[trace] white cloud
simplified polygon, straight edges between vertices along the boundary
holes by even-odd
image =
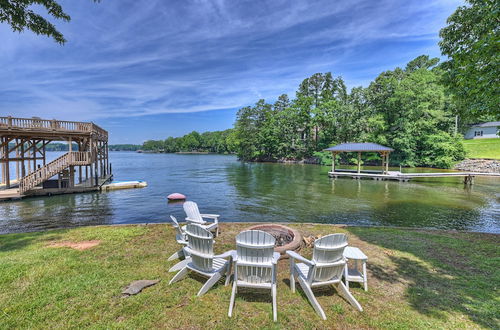
[[[365,83],[381,70],[399,65],[437,43],[437,34],[445,19],[461,3],[456,1],[399,1],[393,0],[373,1],[286,1],[244,2],[227,0],[171,2],[154,0],[144,1],[63,2],[63,6],[73,16],[70,23],[55,22],[69,41],[65,46],[59,46],[49,39],[29,33],[14,34],[4,25],[0,27],[0,113],[8,112],[13,115],[85,120],[167,113],[179,113],[236,108],[253,103],[259,98],[273,99],[283,92],[292,93],[303,78],[315,72],[330,71],[343,76],[351,84]],[[382,62],[377,58],[365,55],[374,53],[370,47],[392,41]],[[414,47],[397,47],[398,43],[415,43]]]

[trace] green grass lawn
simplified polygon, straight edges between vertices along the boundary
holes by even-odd
[[[467,154],[467,158],[481,158],[500,159],[500,138],[495,139],[481,139],[465,140],[463,141]]]
[[[179,248],[174,239],[174,232],[169,225],[132,225],[90,227],[34,233],[0,235],[0,328],[140,328],[176,328],[180,329],[223,328],[237,329],[258,328],[378,328],[405,329],[498,328],[500,312],[500,236],[487,234],[355,227],[340,228],[327,225],[290,225],[306,235],[344,232],[348,234],[350,245],[359,247],[368,255],[369,291],[365,292],[358,284],[352,284],[351,291],[363,307],[365,312],[357,312],[330,287],[316,292],[319,302],[323,307],[328,318],[326,322],[319,318],[300,289],[294,295],[289,288],[289,262],[285,260],[279,262],[278,289],[278,323],[272,322],[271,295],[266,291],[259,294],[247,289],[237,295],[233,317],[228,319],[227,312],[231,291],[222,281],[202,297],[195,297],[202,284],[201,279],[192,275],[170,287],[167,282],[175,275],[166,271],[177,261],[167,262],[166,258]],[[234,236],[250,224],[223,224],[220,235],[216,242],[216,252],[234,249]],[[122,298],[121,291],[129,282],[140,279],[161,279],[160,283],[144,290],[140,295]],[[78,242],[86,240],[100,240],[100,245],[83,251],[62,247],[50,247],[55,242]],[[300,253],[307,257],[311,257],[311,248],[304,248]]]

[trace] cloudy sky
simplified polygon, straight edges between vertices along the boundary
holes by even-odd
[[[69,42],[62,46],[43,36],[37,36],[30,32],[15,33],[4,23],[0,25],[0,115],[52,118],[95,122],[111,132],[111,143],[141,143],[147,139],[162,139],[168,136],[179,136],[191,131],[221,130],[232,127],[237,109],[263,98],[272,103],[281,92],[293,96],[301,80],[317,72],[331,72],[344,78],[349,87],[366,85],[382,71],[401,66],[422,53],[440,57],[438,32],[461,1],[451,0],[347,0],[343,1],[273,0],[266,1],[202,0],[171,1],[157,0],[104,0],[96,4],[89,0],[61,0],[62,6],[72,18],[70,23],[55,21],[56,25]]]

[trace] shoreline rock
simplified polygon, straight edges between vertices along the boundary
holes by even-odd
[[[500,173],[500,160],[486,159],[465,159],[459,163],[454,166],[454,169],[464,171],[476,172],[489,173]]]

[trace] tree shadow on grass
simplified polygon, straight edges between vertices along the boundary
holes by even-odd
[[[60,239],[62,234],[67,231],[58,231],[57,235],[52,233],[48,234],[45,232],[38,232],[15,234],[8,234],[0,236],[0,252],[7,252],[11,251],[20,250],[34,244],[41,242],[47,242]]]
[[[500,266],[495,248],[478,250],[473,242],[462,239],[463,245],[457,246],[457,241],[460,237],[441,235],[437,232],[425,235],[416,231],[401,231],[397,233],[391,232],[390,236],[384,234],[384,229],[362,230],[351,227],[350,231],[364,241],[387,249],[396,250],[410,254],[417,258],[394,255],[387,255],[392,266],[385,268],[373,263],[368,262],[369,274],[383,282],[389,287],[396,282],[405,282],[406,287],[405,298],[413,309],[425,315],[446,321],[451,313],[463,314],[480,326],[493,328],[498,326],[499,318],[497,302],[498,298],[498,270]]]

